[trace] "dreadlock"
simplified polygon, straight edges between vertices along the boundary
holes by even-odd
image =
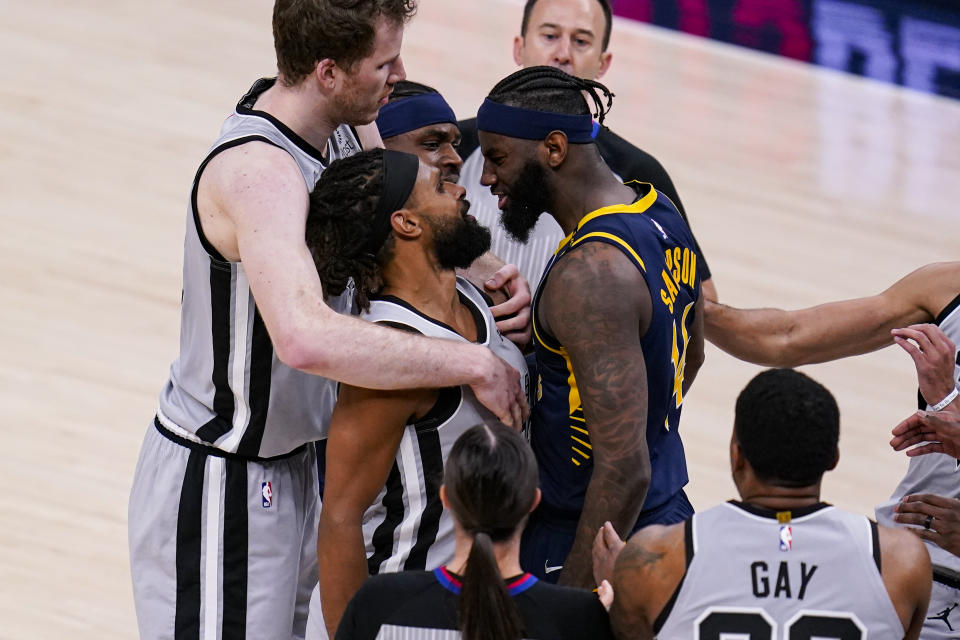
[[[594,80],[579,78],[568,74],[554,67],[546,66],[536,66],[521,69],[500,81],[491,91],[488,97],[491,101],[510,106],[549,112],[577,115],[591,114],[602,125],[605,117],[612,106],[613,93],[604,85]],[[594,106],[592,114],[584,97],[584,92],[589,96]],[[601,95],[606,98],[605,104]]]
[[[396,100],[421,95],[439,93],[436,89],[426,85],[408,80],[403,80],[396,83],[389,97],[389,103]]]
[[[335,161],[323,173],[310,196],[310,206],[306,225],[305,240],[313,258],[326,296],[343,293],[351,277],[355,281],[357,303],[363,311],[369,308],[369,296],[382,286],[380,267],[392,257],[394,242],[392,233],[375,256],[364,249],[371,232],[375,212],[383,187],[383,150],[378,148]]]

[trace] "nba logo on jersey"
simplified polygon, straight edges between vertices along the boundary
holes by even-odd
[[[779,532],[779,549],[784,552],[792,550],[792,527],[789,525],[781,525]]]
[[[262,495],[262,508],[268,508],[272,506],[272,499],[273,495],[271,482],[263,482],[261,491]]]

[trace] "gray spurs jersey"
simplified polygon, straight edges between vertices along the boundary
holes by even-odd
[[[476,398],[468,385],[441,389],[436,405],[422,419],[406,427],[385,486],[363,516],[363,531],[370,574],[416,570],[435,569],[451,559],[454,551],[453,519],[443,508],[439,495],[444,463],[453,444],[462,433],[482,422],[497,419]],[[476,288],[468,281],[458,278],[457,287],[461,302],[469,308],[475,319],[478,332],[477,343],[486,346],[520,372],[525,392],[528,391],[529,378],[524,357],[516,346],[499,333],[487,304]],[[384,324],[438,338],[466,342],[464,338],[447,325],[422,314],[403,300],[389,296],[372,300],[370,308],[362,317],[370,321]]]
[[[210,160],[222,151],[255,140],[283,148],[297,161],[307,190],[312,190],[328,162],[359,152],[360,145],[350,126],[336,128],[324,155],[268,113],[253,109],[256,99],[275,82],[275,78],[258,80],[223,124],[220,134],[194,177],[186,224],[179,358],[171,365],[170,377],[159,398],[158,422],[180,436],[247,457],[268,457],[285,454],[306,443],[324,437],[335,398],[335,383],[291,368],[279,361],[253,298],[242,262],[227,262],[204,237],[196,208],[198,179]],[[349,291],[327,301],[336,311],[350,312],[353,294]]]
[[[921,493],[929,493],[951,498],[960,499],[960,462],[946,454],[934,453],[910,458],[908,470],[888,501],[876,507],[876,516],[879,523],[888,526],[903,526],[893,521],[893,509],[905,496]],[[954,377],[960,386],[960,294],[941,312],[934,321],[958,347]],[[930,542],[925,540],[933,565],[960,572],[960,558]],[[930,407],[922,397],[919,397],[919,406],[926,409]],[[932,400],[936,402],[941,399],[937,398]]]
[[[880,555],[876,525],[863,516],[845,512],[824,504],[793,511],[791,521],[780,523],[776,513],[731,501],[695,515],[686,523],[687,571],[679,588],[654,624],[657,640],[718,640],[722,638],[786,639],[839,638],[854,640],[904,637],[904,629],[884,586],[879,569]]]

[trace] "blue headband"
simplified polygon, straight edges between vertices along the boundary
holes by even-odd
[[[395,100],[382,107],[376,121],[381,137],[385,139],[411,131],[428,125],[447,122],[457,124],[457,120],[452,109],[439,93],[426,93]]]
[[[594,124],[590,114],[576,115],[547,112],[503,105],[486,98],[480,108],[477,117],[477,126],[479,130],[505,135],[509,137],[532,140],[541,140],[554,131],[563,131],[570,143],[589,143],[594,141]]]

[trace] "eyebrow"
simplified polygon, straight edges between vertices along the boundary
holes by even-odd
[[[560,25],[553,23],[542,23],[537,28],[539,29],[546,28],[559,29],[563,29]],[[587,34],[591,36],[595,36],[591,29],[583,28],[576,28],[573,33],[580,33]]]
[[[440,138],[456,140],[461,137],[459,131],[453,132],[438,128],[430,128],[420,134],[424,137],[430,137],[432,136]]]

